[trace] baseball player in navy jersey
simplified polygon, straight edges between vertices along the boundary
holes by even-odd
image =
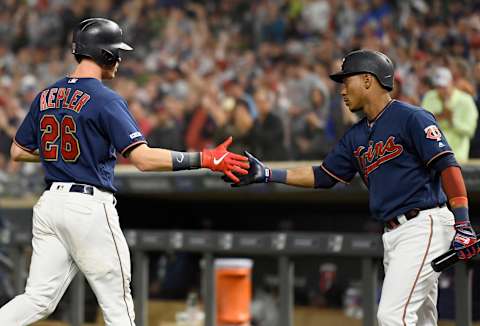
[[[366,117],[350,128],[336,146],[327,156],[320,166],[302,167],[285,170],[265,167],[258,159],[248,153],[250,164],[249,175],[240,176],[240,183],[231,185],[237,186],[259,183],[276,182],[303,187],[330,188],[339,182],[347,185],[358,172],[369,191],[369,204],[372,215],[385,226],[383,236],[385,277],[377,316],[380,326],[437,325],[437,285],[439,273],[433,271],[430,262],[453,246],[460,259],[466,260],[477,254],[479,250],[475,233],[469,222],[467,194],[459,166],[433,115],[421,108],[392,99],[389,94],[393,87],[394,68],[390,59],[382,53],[368,50],[359,50],[349,53],[344,59],[341,71],[330,76],[336,82],[343,83],[341,94],[351,112],[362,111]]]
[[[61,79],[38,94],[34,100],[28,113],[18,130],[11,148],[12,158],[17,161],[41,162],[44,168],[47,188],[33,208],[33,253],[25,293],[16,297],[0,309],[0,326],[30,325],[53,312],[72,279],[79,270],[84,274],[96,296],[103,313],[106,325],[115,326],[134,326],[134,311],[130,288],[130,257],[126,241],[120,228],[118,215],[115,206],[113,178],[117,152],[127,157],[140,171],[160,171],[205,168],[226,173],[235,181],[239,181],[232,172],[247,174],[248,161],[246,157],[232,153],[227,150],[232,138],[214,149],[205,149],[201,152],[179,152],[149,147],[128,110],[125,100],[104,85],[101,80],[114,78],[120,62],[120,50],[128,51],[133,49],[122,41],[122,31],[116,23],[107,19],[95,18],[82,21],[74,32],[73,41],[73,52],[79,64],[71,75]]]

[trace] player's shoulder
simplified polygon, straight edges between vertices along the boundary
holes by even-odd
[[[428,116],[432,116],[433,118],[433,114],[427,110],[419,106],[409,103],[401,101],[395,100],[393,104],[394,110],[393,110],[395,114],[401,117],[410,118],[408,117],[421,115]]]
[[[367,118],[365,117],[364,117],[360,119],[351,126],[348,130],[349,131],[355,130],[361,128],[361,126],[365,125],[367,122],[366,123]]]
[[[352,138],[350,137],[355,138],[355,135],[357,135],[357,133],[362,133],[363,131],[364,126],[367,124],[367,119],[368,118],[364,117],[358,121],[351,126],[344,134],[342,138],[347,139]]]
[[[110,88],[104,84],[102,83],[101,82],[101,87],[97,95],[103,98],[106,102],[110,102],[117,101],[123,102],[125,101],[123,97],[115,91]]]
[[[83,91],[87,92],[98,104],[105,103],[105,104],[115,100],[122,101],[124,100],[120,95],[106,85],[101,81],[95,78],[87,77],[89,78],[80,78],[69,77],[59,80],[59,82],[74,88],[78,88]]]
[[[89,78],[88,80],[82,80],[81,88],[91,95],[97,106],[104,107],[111,107],[113,103],[117,103],[123,106],[126,106],[126,102],[122,96],[110,88],[101,81],[93,78]]]
[[[128,109],[128,106],[126,100],[119,94],[118,93],[107,86],[103,84],[102,83],[103,89],[101,95],[102,98],[106,108],[113,110],[114,110],[120,107],[124,109]]]
[[[410,114],[419,110],[422,108],[413,104],[397,100],[393,100],[392,105],[392,106],[394,109],[395,113],[406,114]]]

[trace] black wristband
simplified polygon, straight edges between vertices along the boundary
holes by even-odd
[[[171,151],[172,163],[172,170],[175,171],[184,170],[197,169],[201,168],[201,160],[199,152],[183,152]]]
[[[282,183],[286,184],[287,180],[287,170],[283,169],[269,169],[270,171],[270,175],[268,179],[268,182]]]

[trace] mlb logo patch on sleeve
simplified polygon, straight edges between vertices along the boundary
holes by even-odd
[[[138,131],[135,132],[130,134],[129,137],[132,139],[134,139],[138,137],[140,137],[143,135]]]
[[[427,140],[428,139],[439,141],[441,140],[442,136],[440,131],[436,125],[430,125],[424,129],[426,136]]]

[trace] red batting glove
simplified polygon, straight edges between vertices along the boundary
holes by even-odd
[[[201,168],[207,168],[213,171],[218,171],[222,172],[230,178],[233,182],[238,183],[239,179],[231,172],[233,171],[238,174],[243,175],[248,174],[249,163],[248,162],[248,158],[244,156],[229,152],[227,149],[232,142],[232,137],[230,136],[225,142],[213,149],[203,149],[201,157]]]

